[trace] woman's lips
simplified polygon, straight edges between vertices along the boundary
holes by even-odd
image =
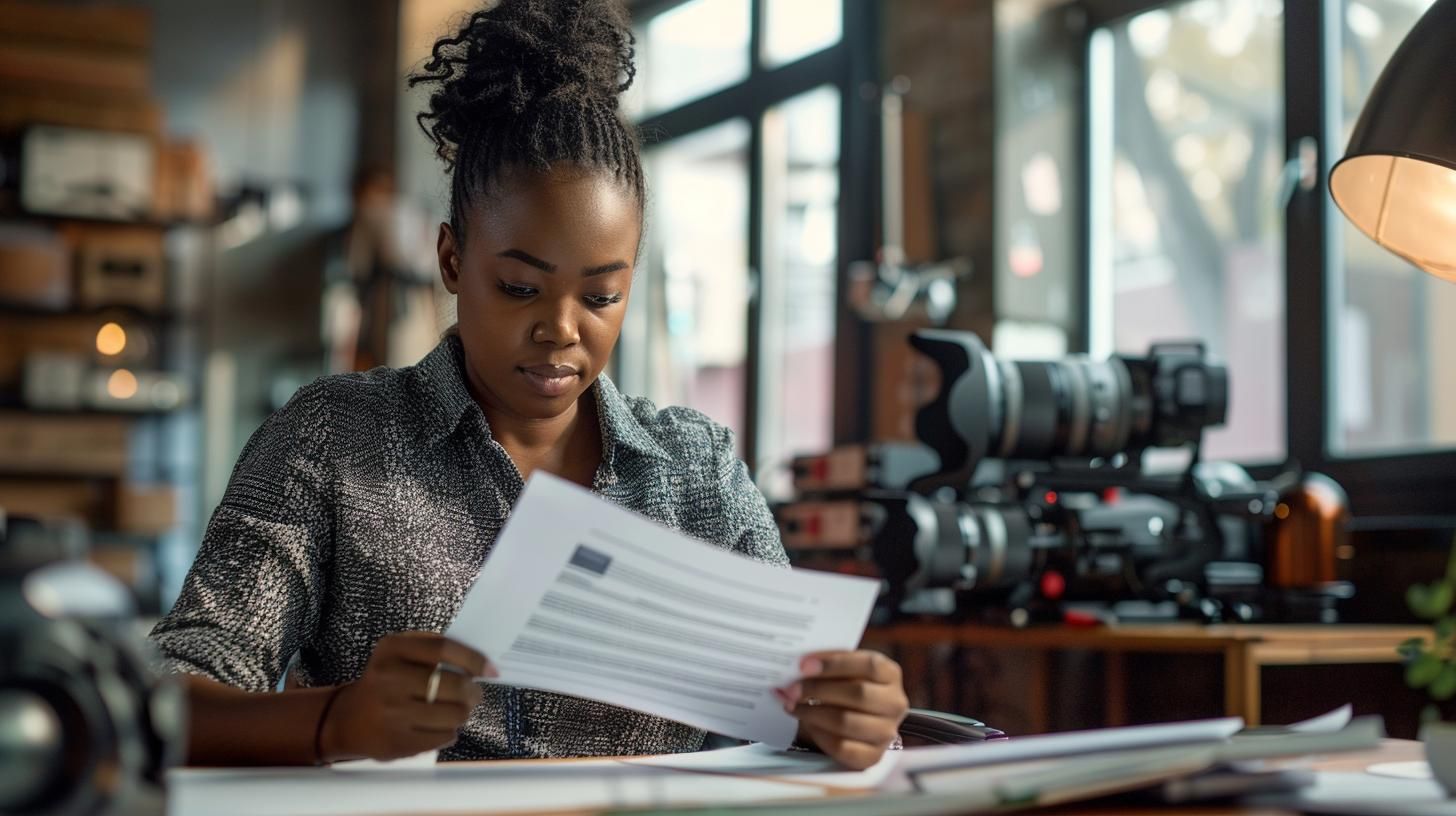
[[[541,396],[549,398],[559,397],[569,391],[579,374],[574,368],[558,366],[532,366],[518,368],[532,388]]]

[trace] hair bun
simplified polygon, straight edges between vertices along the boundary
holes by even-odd
[[[449,164],[469,130],[500,119],[519,117],[538,104],[555,101],[579,104],[595,102],[616,110],[619,95],[629,87],[635,75],[633,39],[627,14],[619,0],[504,0],[471,14],[456,34],[438,39],[421,71],[409,77],[409,87],[425,82],[436,85],[426,109],[417,118],[436,145],[436,152]]]

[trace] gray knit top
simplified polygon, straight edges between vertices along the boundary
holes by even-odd
[[[273,690],[296,653],[296,678],[303,686],[336,685],[360,677],[376,641],[387,633],[410,630],[443,632],[453,620],[525,484],[465,386],[461,341],[449,335],[416,366],[321,378],[301,390],[254,434],[244,448],[173,610],[151,632],[167,671],[199,674],[255,693]],[[656,409],[649,400],[625,397],[604,374],[594,386],[604,452],[593,490],[609,500],[697,538],[762,561],[788,564],[772,515],[734,450],[731,433],[693,409]],[[702,746],[702,730],[587,699],[489,684],[483,700],[443,759],[580,756],[691,751]]]

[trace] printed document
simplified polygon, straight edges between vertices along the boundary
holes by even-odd
[[[757,562],[665,528],[559,478],[537,472],[530,480],[447,635],[486,654],[501,673],[493,682],[574,695],[647,712],[724,735],[786,748],[798,727],[771,692],[799,678],[798,661],[809,652],[856,648],[878,592],[878,582],[861,578],[781,568]]]

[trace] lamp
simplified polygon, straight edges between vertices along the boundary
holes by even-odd
[[[1402,42],[1374,86],[1354,130],[1345,157],[1332,169],[1330,191],[1339,208],[1359,229],[1383,247],[1435,276],[1456,282],[1456,83],[1452,76],[1452,60],[1456,58],[1456,0],[1437,0]]]

